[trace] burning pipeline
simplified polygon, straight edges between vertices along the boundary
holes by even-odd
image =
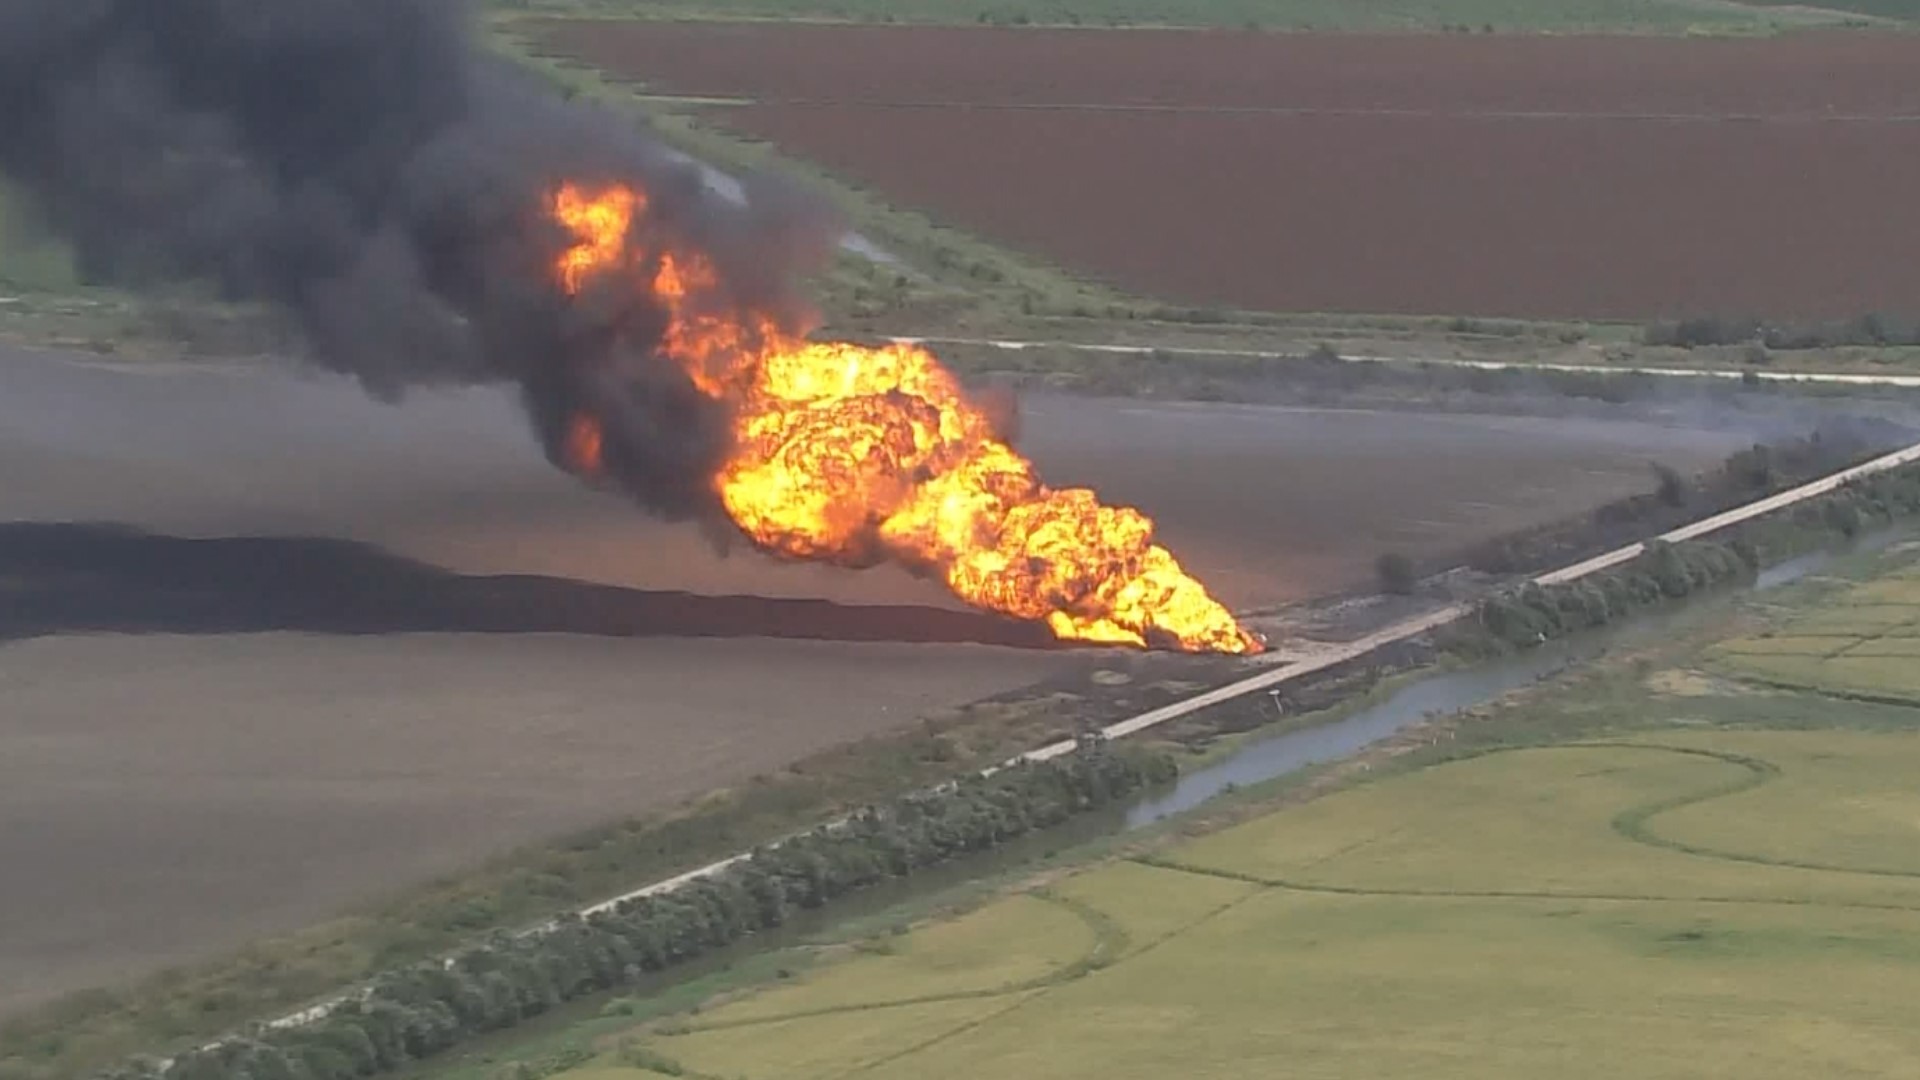
[[[1154,539],[1154,523],[1137,509],[1103,505],[1089,489],[1048,487],[936,358],[921,347],[899,344],[882,347],[809,340],[720,299],[713,263],[700,253],[639,240],[649,207],[645,191],[618,183],[595,186],[565,184],[552,194],[551,212],[573,241],[553,267],[559,287],[573,297],[602,276],[637,275],[667,316],[658,350],[731,419],[730,451],[710,481],[721,508],[754,545],[777,556],[862,566],[885,558],[940,581],[971,606],[1025,620],[1043,621],[1060,639],[1204,652],[1253,653],[1263,646]],[[563,451],[570,467],[587,476],[603,471],[606,424],[583,410],[569,418]]]

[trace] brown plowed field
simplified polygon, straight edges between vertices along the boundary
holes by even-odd
[[[666,93],[746,97],[755,104],[711,111],[710,119],[770,140],[912,206],[1138,292],[1187,301],[1271,309],[1636,318],[1707,311],[1801,318],[1920,308],[1920,198],[1920,37],[1854,35],[1742,40],[1619,38],[1326,36],[687,24],[555,23],[543,26],[548,44]]]

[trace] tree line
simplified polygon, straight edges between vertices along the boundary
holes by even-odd
[[[1920,321],[1883,313],[1869,313],[1847,319],[1809,322],[1785,322],[1746,318],[1708,316],[1654,323],[1643,329],[1642,340],[1646,345],[1688,348],[1749,344],[1769,350],[1790,351],[1844,346],[1879,347],[1920,345]]]
[[[1725,541],[1649,542],[1644,553],[1622,566],[1571,582],[1546,586],[1533,583],[1483,599],[1472,625],[1486,638],[1509,647],[1524,647],[1572,632],[1601,626],[1637,611],[1752,577],[1774,550],[1804,546],[1808,538],[1852,537],[1873,522],[1888,522],[1920,514],[1920,465],[1908,465],[1866,477],[1819,497],[1803,501],[1787,513],[1748,524]]]
[[[1593,574],[1579,580],[1554,585],[1526,584],[1518,589],[1490,597],[1479,605],[1477,626],[1500,643],[1520,648],[1579,630],[1600,627],[1635,612],[1753,576],[1758,556],[1749,548],[1704,541],[1677,544],[1650,541],[1645,552],[1617,569]]]
[[[1127,799],[1178,774],[1173,758],[1086,738],[1074,752],[1047,762],[1026,762],[861,811],[847,819],[753,852],[749,857],[671,891],[632,899],[590,916],[569,915],[531,933],[499,933],[451,957],[394,970],[311,1022],[257,1031],[163,1061],[140,1060],[105,1074],[106,1080],[351,1080],[390,1071],[480,1035],[512,1027],[568,1001],[614,989],[782,924],[795,912],[819,907],[844,895],[973,853]]]

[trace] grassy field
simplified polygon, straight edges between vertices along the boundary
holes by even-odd
[[[1052,889],[1114,927],[1111,960],[1083,978],[1061,954],[1064,936],[1015,917],[1032,894],[970,916],[1002,924],[991,950],[1053,963],[1052,981],[1011,983],[989,996],[961,975],[988,963],[971,955],[942,995],[929,988],[941,958],[910,935],[896,957],[858,957],[809,979],[711,1012],[645,1045],[696,1075],[763,1077],[1020,1075],[1058,1077],[1267,1076],[1284,1067],[1296,1075],[1542,1075],[1731,1076],[1896,1075],[1920,1068],[1920,1038],[1899,1020],[1903,1000],[1920,988],[1920,864],[1912,858],[1915,808],[1902,780],[1920,765],[1920,737],[1907,733],[1713,732],[1493,754],[1357,789],[1236,827],[1142,863],[1109,864]],[[1887,806],[1878,830],[1850,823],[1850,809],[1863,800]],[[892,996],[904,973],[924,961],[910,999]]]
[[[1557,0],[1551,3],[1529,3],[1524,0],[1392,0],[1382,3],[1353,3],[1346,0],[933,0],[672,0],[643,4],[630,0],[495,0],[499,9],[556,14],[674,18],[759,19],[795,18],[838,21],[1063,26],[1188,26],[1334,30],[1528,30],[1561,31],[1591,29],[1667,32],[1766,32],[1803,25],[1844,21],[1842,16],[1808,10],[1774,10],[1706,0]],[[1864,0],[1839,6],[1865,15],[1900,18],[1913,15],[1909,0]]]
[[[1503,1076],[1768,1077],[1913,1075],[1920,1071],[1920,1036],[1904,1015],[1920,984],[1920,816],[1920,720],[1911,707],[1768,686],[1751,676],[1738,632],[1771,625],[1798,640],[1837,626],[1863,640],[1889,640],[1908,623],[1887,608],[1920,609],[1920,577],[1907,570],[1843,592],[1827,582],[1801,586],[1791,608],[1746,608],[1680,640],[1619,656],[1507,703],[1438,724],[1406,742],[1402,756],[1370,756],[1282,794],[1244,793],[1197,820],[1077,872],[1058,872],[955,918],[793,953],[782,976],[663,1021],[599,1021],[592,1038],[572,1040],[568,1080],[643,1080],[648,1077],[1028,1077]],[[458,1076],[511,1076],[509,1052]]]
[[[1764,632],[1724,642],[1713,651],[1716,665],[1726,673],[1784,687],[1804,688],[1838,695],[1920,703],[1920,603],[1920,572],[1905,572],[1857,586],[1828,603]]]
[[[217,357],[245,357],[294,347],[286,331],[257,308],[216,302],[182,287],[139,295],[83,283],[70,246],[29,218],[17,195],[0,181],[0,341],[46,346],[102,354]]]
[[[38,292],[71,290],[78,284],[71,255],[65,246],[37,229],[27,218],[16,194],[0,182],[0,292]]]

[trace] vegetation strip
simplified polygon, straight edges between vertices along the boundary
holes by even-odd
[[[1519,591],[1517,604],[1558,611],[1567,593],[1550,591],[1553,587],[1575,585],[1584,579],[1645,558],[1647,571],[1666,584],[1645,601],[1652,604],[1662,597],[1679,598],[1718,578],[1702,578],[1697,564],[1709,563],[1725,574],[1752,569],[1727,555],[1696,549],[1684,555],[1675,546],[1836,491],[1850,484],[1920,461],[1920,443],[1808,483],[1670,531],[1650,541],[1635,543],[1532,579]],[[1403,621],[1358,640],[1105,727],[1100,734],[1111,740],[1133,735],[1213,705],[1288,682],[1361,657],[1387,645],[1407,641],[1477,614],[1485,624],[1489,611],[1504,611],[1512,601],[1500,596],[1480,604],[1458,603]],[[1064,740],[1024,755],[1024,760],[1044,760],[1073,752],[1074,742]],[[1554,624],[1557,633],[1573,628],[1563,622]],[[1543,629],[1536,635],[1540,641],[1549,635]],[[1920,492],[1913,503],[1920,508]]]
[[[1642,366],[1625,367],[1526,360],[1493,360],[1435,356],[1344,353],[1329,350],[1330,357],[1349,363],[1428,365],[1490,371],[1543,371],[1570,374],[1613,376],[1648,376],[1661,378],[1754,380],[1772,382],[1920,388],[1920,375],[1768,370],[1754,368]],[[892,335],[883,340],[904,344],[972,346],[1011,352],[1056,348],[1084,352],[1134,356],[1167,356],[1284,361],[1303,359],[1302,352],[1212,347],[1108,344],[1034,340]]]
[[[264,1076],[343,1080],[385,1072],[449,1048],[480,1033],[502,1030],[547,1012],[562,1003],[621,986],[784,923],[793,910],[815,908],[844,895],[976,852],[1113,804],[1174,775],[1177,767],[1167,755],[1115,750],[1096,740],[1084,740],[1076,753],[1048,762],[1024,762],[865,811],[763,849],[666,894],[643,896],[584,917],[575,915],[523,935],[500,934],[445,961],[431,961],[389,973],[365,990],[302,1020],[265,1028],[163,1061],[136,1061],[109,1075],[118,1079],[215,1080]],[[1112,945],[1096,931],[1096,947],[1084,963],[1095,963]]]
[[[1537,578],[1520,587],[1483,600],[1476,612],[1475,629],[1489,639],[1510,646],[1524,646],[1575,631],[1604,625],[1626,614],[1746,577],[1759,569],[1761,545],[1744,533],[1725,544],[1703,541],[1702,537],[1800,504],[1782,531],[1805,525],[1817,534],[1855,535],[1869,518],[1892,520],[1920,512],[1920,474],[1909,469],[1913,447],[1670,532],[1644,544],[1631,546]],[[1757,507],[1763,508],[1758,516],[1746,514]]]

